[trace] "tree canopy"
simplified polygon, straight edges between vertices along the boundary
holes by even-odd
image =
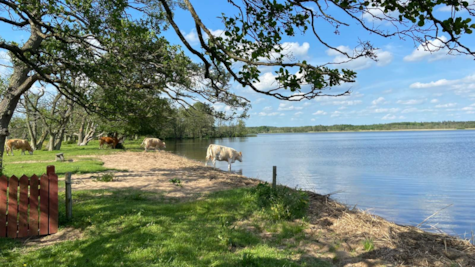
[[[357,76],[354,70],[340,68],[336,61],[318,64],[295,60],[285,49],[283,41],[301,33],[317,39],[323,46],[345,57],[350,61],[363,57],[377,60],[376,47],[369,40],[361,40],[350,54],[325,40],[317,24],[328,23],[337,35],[341,27],[356,26],[382,38],[393,37],[409,39],[430,49],[448,48],[450,53],[474,56],[474,52],[464,42],[464,35],[470,35],[475,27],[470,18],[475,14],[475,5],[465,1],[441,0],[402,1],[396,0],[226,0],[235,11],[221,15],[223,36],[214,36],[195,9],[190,0],[21,0],[0,0],[0,23],[2,27],[10,27],[28,32],[27,41],[18,44],[11,36],[0,35],[0,51],[7,51],[12,60],[11,73],[0,102],[0,150],[2,151],[9,124],[20,97],[36,83],[41,82],[54,87],[69,100],[104,117],[114,119],[120,114],[126,119],[150,116],[154,105],[166,98],[183,107],[191,107],[198,100],[210,103],[225,103],[229,109],[225,112],[208,109],[215,116],[223,119],[245,117],[250,105],[249,100],[233,91],[230,85],[233,81],[258,93],[289,101],[298,101],[327,95],[334,96],[347,95],[348,91],[328,91],[338,85],[354,82]],[[196,50],[186,39],[176,21],[175,13],[178,8],[185,10],[193,20],[201,48]],[[270,89],[257,88],[262,67],[272,67],[275,72],[275,87]],[[181,41],[180,46],[169,42],[162,32],[169,28],[173,29]],[[433,10],[440,6],[450,7],[454,11],[443,17],[437,17]],[[387,22],[389,26],[383,28],[362,19],[369,16],[378,21]],[[441,47],[428,47],[427,42],[434,39],[440,40]],[[182,46],[199,59],[196,63],[183,52]]]

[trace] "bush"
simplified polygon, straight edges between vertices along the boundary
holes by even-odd
[[[97,177],[96,180],[102,182],[109,182],[114,180],[114,174],[112,173],[107,173]]]
[[[289,220],[305,216],[308,206],[308,195],[304,192],[300,190],[294,190],[284,186],[278,186],[274,190],[267,182],[257,185],[254,192],[256,194],[257,204],[262,210],[264,214],[268,215],[271,219],[278,220],[283,220],[281,219]]]

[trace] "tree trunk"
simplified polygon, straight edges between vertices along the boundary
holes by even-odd
[[[48,134],[48,131],[46,130],[44,130],[41,136],[38,140],[36,144],[35,145],[35,150],[41,150],[44,142],[45,141]]]
[[[85,146],[86,145],[94,138],[96,129],[96,124],[95,126],[93,122],[90,122],[92,123],[88,126],[89,130],[84,138],[79,145],[81,146]]]
[[[51,133],[50,132],[50,136],[48,144],[48,151],[52,151],[54,150],[55,134]]]
[[[86,123],[86,116],[84,116],[81,121],[81,123],[77,136],[78,136],[78,140],[77,144],[78,146],[81,145],[81,144],[83,140],[84,131],[84,127]]]
[[[31,70],[24,64],[19,64],[15,64],[12,76],[10,78],[9,85],[3,96],[3,98],[0,103],[0,169],[3,174],[3,155],[5,147],[5,142],[8,135],[8,127],[13,115],[14,111],[17,106],[20,99],[21,95],[31,88],[31,86],[40,78],[36,73],[31,76],[27,76]],[[42,32],[35,26],[30,26],[31,34],[27,42],[23,45],[22,49],[36,49],[40,46],[43,39],[39,36],[38,32]]]

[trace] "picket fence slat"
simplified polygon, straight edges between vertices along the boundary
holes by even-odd
[[[38,215],[39,217],[38,210],[38,199],[39,191],[38,187],[39,183],[38,177],[34,174],[31,178],[30,183],[30,196],[29,201],[30,205],[29,228],[29,236],[34,236],[38,235],[38,222],[39,224]]]
[[[28,235],[28,180],[29,178],[25,175],[23,175],[20,179],[20,193],[19,214],[19,218],[18,237],[27,237]]]
[[[7,206],[7,192],[8,178],[4,175],[3,174],[0,178],[0,237],[6,237],[7,231],[6,225],[7,219],[6,221],[7,214],[6,216]]]
[[[0,237],[18,238],[41,235],[53,234],[57,232],[58,228],[58,178],[54,166],[47,166],[47,173],[38,178],[35,174],[30,178],[24,175],[19,179],[13,175],[11,178],[4,176],[0,176]]]
[[[56,174],[55,173],[54,166],[48,166],[47,170],[47,174],[49,178],[49,228],[48,232],[49,234],[53,234],[57,232],[58,228],[58,178]]]
[[[18,194],[18,179],[16,176],[12,176],[9,180],[9,198],[8,203],[8,229],[7,236],[11,238],[16,238],[17,236],[17,206],[18,200],[17,202]]]
[[[41,176],[40,181],[40,218],[39,229],[40,227],[39,235],[47,235],[48,233],[48,211],[49,213],[48,204],[49,183],[48,176],[45,174]]]

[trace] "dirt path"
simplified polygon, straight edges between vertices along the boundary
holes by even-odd
[[[197,196],[211,192],[254,185],[258,183],[258,180],[247,178],[238,174],[226,172],[210,167],[206,167],[200,162],[187,159],[186,158],[162,151],[145,153],[141,152],[129,152],[100,156],[99,157],[107,168],[122,169],[129,170],[126,172],[114,172],[114,181],[110,182],[98,182],[95,178],[101,174],[95,174],[73,175],[73,190],[108,189],[120,189],[127,188],[140,190],[157,192],[166,197],[183,198],[187,198]],[[182,186],[177,186],[170,182],[171,179],[179,179]]]

